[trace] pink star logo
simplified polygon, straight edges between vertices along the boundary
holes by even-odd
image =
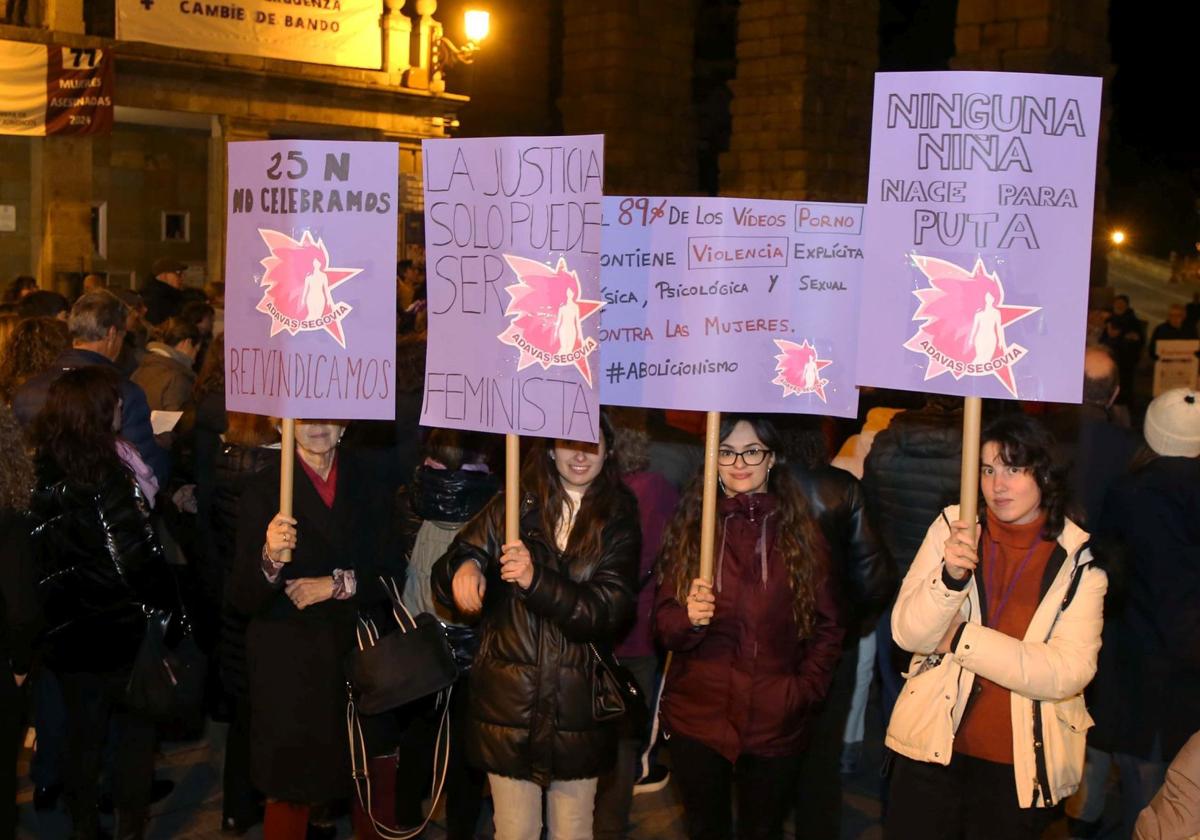
[[[1014,364],[1028,354],[1027,348],[1006,340],[1005,331],[1008,326],[1038,311],[1041,307],[1006,305],[1003,284],[996,273],[987,271],[980,257],[970,271],[946,260],[914,254],[911,260],[929,282],[929,286],[912,292],[920,302],[912,320],[922,322],[916,334],[902,345],[907,349],[927,356],[926,381],[949,372],[956,380],[966,376],[995,376],[1013,397],[1018,397],[1012,369]]]
[[[518,283],[505,287],[511,299],[504,314],[512,317],[510,324],[498,337],[501,342],[519,349],[518,372],[536,363],[544,369],[554,366],[572,366],[578,369],[588,386],[592,385],[589,357],[599,347],[596,338],[583,336],[583,323],[605,305],[602,301],[583,299],[581,285],[576,272],[569,270],[565,259],[560,257],[556,266],[517,256],[505,255],[504,258],[518,279]]]
[[[271,317],[270,337],[286,330],[292,336],[300,332],[324,330],[342,347],[346,346],[342,321],[352,310],[350,304],[334,300],[332,293],[342,283],[360,274],[363,269],[331,267],[329,253],[323,240],[315,240],[307,229],[299,241],[284,233],[268,229],[259,229],[259,233],[271,253],[259,263],[266,269],[260,281],[264,295],[255,310]]]
[[[775,369],[778,374],[772,383],[783,387],[784,397],[809,393],[815,394],[822,402],[826,402],[825,387],[830,381],[821,376],[821,371],[833,361],[819,359],[816,348],[806,338],[800,345],[788,340],[775,339],[774,342],[781,353],[775,356],[778,363]]]

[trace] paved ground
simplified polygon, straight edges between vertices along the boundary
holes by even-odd
[[[207,739],[198,743],[165,745],[157,773],[176,782],[176,791],[154,809],[148,840],[215,840],[227,838],[220,833],[220,769],[225,726],[210,725]],[[859,773],[845,778],[842,803],[843,840],[879,840],[883,834],[880,826],[879,775],[881,739],[877,707],[872,703],[868,710],[867,748]],[[659,793],[635,797],[630,840],[684,840],[680,805],[674,788],[670,785]],[[26,786],[19,797],[22,803],[20,840],[66,840],[70,823],[63,812],[35,813],[30,804],[32,791]],[[1106,827],[1098,840],[1118,840],[1115,791],[1110,791]],[[445,840],[440,824],[435,822],[425,834],[425,840]],[[801,840],[805,836],[789,819],[786,840]],[[490,820],[486,813],[481,820],[479,838],[491,838]],[[1060,840],[1068,837],[1064,821],[1060,822],[1048,837]],[[349,820],[342,820],[338,838],[352,838]],[[261,840],[261,826],[244,835],[249,840]]]
[[[188,744],[166,744],[158,765],[158,775],[176,781],[176,791],[154,809],[148,840],[167,840],[171,838],[226,838],[220,832],[220,769],[225,726],[212,724],[204,741]],[[858,840],[876,840],[882,836],[879,826],[878,776],[879,752],[876,745],[864,759],[862,772],[847,779],[847,788],[842,805],[845,825],[843,837]],[[636,839],[683,840],[681,809],[674,788],[669,785],[664,791],[635,798],[630,837]],[[70,822],[62,811],[35,813],[31,805],[32,790],[26,785],[19,798],[22,803],[20,840],[60,840],[67,837]],[[443,840],[441,825],[434,824],[426,833],[427,840]],[[479,838],[491,838],[490,823],[486,816],[481,821]],[[348,820],[342,820],[339,838],[350,838],[352,834]],[[262,838],[258,826],[244,836],[249,840]],[[867,736],[879,741],[877,724]],[[797,836],[789,825],[788,839]]]

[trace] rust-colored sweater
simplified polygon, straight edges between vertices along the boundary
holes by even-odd
[[[1007,524],[996,519],[989,510],[987,517],[987,529],[982,535],[979,552],[980,562],[975,575],[985,594],[984,624],[1019,640],[1023,637],[1038,606],[1041,582],[1056,543],[1041,537],[1045,516],[1025,525]],[[1012,764],[1014,759],[1010,691],[977,675],[973,687],[974,696],[955,736],[954,749],[959,753],[997,763]]]

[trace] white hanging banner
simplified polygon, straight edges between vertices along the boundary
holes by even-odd
[[[234,2],[202,2],[198,0],[117,0],[117,35],[120,40],[141,41],[184,48],[379,70],[382,63],[380,19],[383,5],[376,0],[238,0]]]

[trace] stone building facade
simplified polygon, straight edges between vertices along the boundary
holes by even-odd
[[[689,194],[701,193],[840,201],[865,201],[873,72],[879,69],[881,0],[451,0],[380,0],[384,67],[368,71],[114,41],[103,16],[83,11],[108,7],[112,0],[34,0],[35,28],[0,26],[0,38],[110,46],[118,57],[118,124],[109,137],[30,139],[0,137],[0,203],[18,206],[18,232],[0,234],[0,276],[32,271],[48,286],[59,273],[106,269],[121,277],[144,272],[157,255],[179,256],[218,278],[223,263],[224,141],[278,137],[398,140],[409,212],[420,210],[419,139],[443,135],[461,117],[457,135],[605,133],[608,193]],[[1108,0],[957,0],[953,68],[1112,75],[1107,35]],[[491,10],[493,33],[473,65],[448,72],[451,95],[429,84],[429,33],[437,18],[452,22],[474,4]],[[713,57],[704,54],[717,26],[731,46],[728,91],[700,90]],[[163,213],[187,214],[189,241],[162,241]],[[728,126],[713,149],[713,102],[727,102]],[[93,248],[93,215],[102,211],[108,237],[102,254]],[[1101,222],[1106,179],[1102,128],[1097,212]],[[696,163],[707,158],[718,163],[711,179]]]
[[[0,135],[0,203],[16,206],[16,231],[0,233],[0,278],[33,273],[44,287],[75,291],[82,272],[107,272],[113,285],[139,285],[155,259],[166,256],[188,262],[190,283],[221,279],[224,262],[226,141],[280,138],[386,140],[399,143],[402,211],[420,212],[420,140],[447,134],[467,98],[442,91],[430,83],[428,47],[437,24],[435,0],[388,0],[380,3],[383,65],[374,71],[120,41],[113,37],[112,1],[50,0],[32,5],[26,26],[0,26],[0,39],[109,49],[116,57],[116,123],[111,134],[30,138]],[[404,246],[404,224],[398,234]]]

